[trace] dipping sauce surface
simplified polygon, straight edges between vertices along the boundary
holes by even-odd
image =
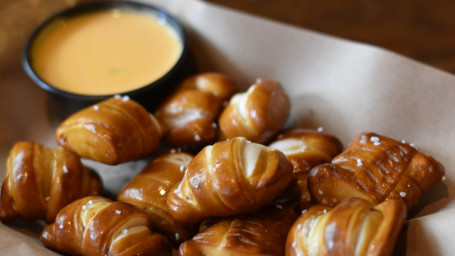
[[[176,32],[168,25],[160,21],[157,15],[126,9],[111,9],[81,14],[70,18],[57,20],[48,25],[40,34],[32,48],[32,65],[41,78],[53,86],[64,91],[88,95],[96,95],[117,94],[142,87],[158,79],[164,75],[175,65],[181,54],[183,46]]]

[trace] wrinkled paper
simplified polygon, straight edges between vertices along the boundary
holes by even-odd
[[[362,131],[370,131],[415,144],[419,150],[432,156],[445,165],[446,173],[444,181],[424,194],[410,214],[396,247],[396,255],[450,255],[455,249],[451,236],[455,226],[455,205],[453,200],[455,187],[455,159],[452,155],[455,150],[455,77],[451,74],[444,72],[376,47],[340,39],[227,9],[201,1],[187,0],[143,1],[166,9],[184,24],[188,32],[190,46],[200,71],[219,71],[233,78],[241,89],[245,89],[257,79],[273,79],[282,83],[291,99],[291,116],[289,123],[308,128],[319,128],[338,137],[346,145]],[[11,51],[9,56],[0,58],[0,178],[5,177],[7,156],[14,143],[21,140],[32,140],[47,146],[55,146],[54,130],[58,122],[49,112],[47,95],[31,81],[22,70],[17,52]],[[39,232],[44,224],[38,222],[28,223],[17,221],[8,226],[0,223],[0,245],[3,255],[55,255],[44,247],[39,240]],[[115,166],[106,166],[88,161],[83,162],[99,171],[109,193],[116,194],[125,183],[145,167],[146,159]],[[15,33],[22,28],[28,33],[44,18],[40,16],[26,24],[18,21],[15,29],[0,29],[4,33]],[[2,43],[0,38],[0,52],[9,52],[7,48],[25,45],[25,37],[18,37],[14,42]],[[61,2],[58,8],[40,5],[46,15],[63,8]],[[2,12],[23,10],[19,8],[1,8]],[[68,1],[64,7],[68,7],[75,3]],[[1,19],[0,27],[5,28],[5,22]]]

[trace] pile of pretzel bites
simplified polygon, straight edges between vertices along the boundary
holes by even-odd
[[[227,76],[217,73],[201,73],[184,80],[170,96],[152,113],[127,96],[115,96],[74,113],[59,125],[55,134],[59,147],[52,148],[30,141],[18,141],[11,150],[7,163],[7,173],[1,188],[0,218],[5,224],[19,217],[26,221],[43,220],[48,224],[41,233],[41,240],[47,248],[69,255],[346,255],[391,255],[399,233],[410,209],[425,191],[442,181],[445,172],[443,165],[433,158],[422,153],[410,144],[372,132],[362,132],[345,148],[335,135],[299,127],[282,129],[291,111],[289,97],[279,82],[271,80],[256,80],[245,92],[238,92],[235,83]],[[148,165],[125,185],[115,199],[103,196],[103,183],[97,172],[84,166],[80,159],[90,159],[104,164],[113,165],[150,157]]]

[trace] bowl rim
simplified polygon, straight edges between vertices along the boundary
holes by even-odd
[[[47,92],[58,96],[70,99],[78,100],[99,101],[117,95],[126,95],[131,96],[138,95],[145,91],[156,89],[157,90],[179,70],[188,54],[188,46],[187,33],[182,23],[167,11],[157,6],[145,3],[132,1],[119,0],[117,1],[98,1],[81,4],[75,6],[57,13],[44,20],[32,33],[25,45],[21,60],[22,66],[25,72],[32,81]],[[177,34],[182,46],[182,50],[179,57],[173,67],[169,70],[161,77],[136,89],[124,92],[111,94],[95,95],[83,94],[70,92],[60,89],[45,81],[33,68],[32,63],[31,50],[36,39],[47,26],[58,19],[71,17],[86,13],[111,9],[120,9],[137,10],[144,13],[149,12],[157,14],[160,19],[162,18]]]

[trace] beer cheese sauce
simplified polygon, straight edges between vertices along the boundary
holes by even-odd
[[[64,91],[87,95],[97,95],[116,94],[139,88],[158,79],[168,72],[176,63],[182,52],[182,44],[177,34],[170,26],[159,20],[158,16],[131,10],[114,9],[88,13],[65,19],[60,19],[48,25],[38,38],[32,49],[32,65],[38,75],[49,84]]]

